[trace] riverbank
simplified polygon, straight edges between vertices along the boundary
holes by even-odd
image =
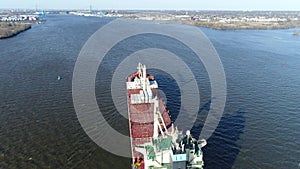
[[[179,19],[169,20],[151,19],[152,20],[157,22],[161,24],[182,24],[198,26],[209,28],[217,30],[270,30],[283,29],[300,28],[300,21],[279,22],[255,22],[239,21],[229,22],[209,21],[203,21],[183,20],[177,20]],[[133,18],[136,20],[149,20],[149,19],[141,18]],[[132,18],[126,18],[125,16],[125,19],[134,19]]]
[[[300,21],[280,22],[245,22],[241,21],[229,22],[223,22],[225,23],[219,22],[209,22],[189,21],[184,21],[180,23],[186,24],[200,26],[214,29],[219,30],[267,30],[282,29],[299,28],[300,26]]]
[[[126,13],[122,14],[122,17],[127,19],[142,20],[150,20],[155,21],[159,23],[175,23],[193,25],[199,26],[206,27],[219,30],[240,30],[249,29],[253,30],[262,29],[266,30],[277,29],[283,29],[296,28],[300,27],[300,22],[299,15],[300,17],[300,12],[264,11],[258,12],[226,11],[205,11],[195,12],[191,11],[187,12],[181,11],[182,12],[170,11],[163,12],[144,12]]]
[[[0,22],[0,39],[3,39],[12,37],[18,35],[18,34],[27,30],[30,29],[32,24],[31,23],[17,22]]]

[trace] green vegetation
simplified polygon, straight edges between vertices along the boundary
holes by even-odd
[[[31,24],[30,23],[16,22],[0,22],[0,39],[12,37],[22,32],[31,28]]]

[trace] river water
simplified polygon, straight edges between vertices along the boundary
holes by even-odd
[[[99,147],[86,135],[77,118],[72,99],[72,79],[75,62],[82,47],[91,35],[101,27],[113,20],[112,18],[103,18],[83,17],[64,15],[48,15],[45,24],[35,25],[31,29],[12,38],[0,40],[0,168],[130,168],[130,159],[119,157],[107,152]],[[227,83],[227,100],[224,114],[218,127],[204,149],[205,168],[300,168],[300,162],[300,37],[292,35],[293,29],[283,30],[255,30],[221,31],[204,28],[200,28],[211,41],[219,54],[225,70]],[[113,66],[102,64],[98,71],[96,82],[96,92],[97,100],[109,100],[99,106],[106,118],[114,128],[124,134],[128,134],[128,127],[127,120],[116,113],[113,104],[110,100],[109,81],[102,81],[108,79],[113,70]],[[133,38],[118,45],[110,55],[122,55],[150,45],[154,46],[159,43],[179,55],[183,54],[187,57],[192,54],[175,42],[152,35]],[[180,93],[175,81],[166,73],[156,70],[150,70],[156,77],[161,89],[165,93],[167,100],[167,105],[174,121],[176,118],[180,104]],[[192,129],[192,134],[199,134],[210,103],[210,83],[203,67],[193,69],[199,69],[204,75],[195,76],[200,82],[201,104],[198,117]],[[62,80],[57,80],[57,76],[61,76]],[[178,127],[184,129],[184,125]]]

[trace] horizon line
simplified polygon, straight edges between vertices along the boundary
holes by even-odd
[[[138,9],[121,8],[117,9],[113,8],[106,8],[98,9],[96,8],[92,10],[111,10],[130,11],[146,11],[144,10],[151,11],[220,11],[245,12],[300,12],[300,10],[284,9],[144,9],[136,8]],[[91,10],[88,8],[66,8],[38,8],[38,10],[50,10],[54,11],[65,10]],[[0,8],[0,10],[36,10],[36,8]]]

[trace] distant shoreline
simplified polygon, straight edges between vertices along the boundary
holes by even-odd
[[[179,11],[169,10],[162,11],[148,10],[122,10],[118,11],[118,10],[103,11],[99,10],[93,11],[78,11],[74,10],[65,12],[59,11],[53,12],[61,15],[61,13],[81,16],[108,17],[121,18],[131,20],[135,20],[154,21],[161,24],[179,24],[192,25],[204,27],[219,30],[276,30],[281,29],[300,28],[300,11]]]
[[[203,22],[183,21],[162,21],[164,22],[159,21],[158,22],[163,24],[164,23],[168,24],[169,23],[176,23],[188,25],[200,26],[202,27],[209,28],[217,30],[272,30],[285,29],[300,28],[300,22],[292,23],[265,23],[243,22],[225,23],[219,24],[221,23],[211,22]]]
[[[292,12],[288,13],[282,12],[223,12],[204,11],[200,12],[152,12],[138,13],[140,12],[132,13],[126,13],[122,14],[121,18],[132,20],[144,20],[155,21],[162,24],[169,24],[173,23],[199,26],[204,27],[210,28],[218,30],[274,30],[279,29],[300,28],[300,17],[299,19],[300,12]]]
[[[13,37],[27,30],[31,29],[32,24],[31,23],[15,22],[0,22],[0,39],[5,39]]]
[[[282,22],[276,23],[278,22],[271,23],[267,23],[259,22],[261,23],[253,22],[236,22],[228,23],[208,22],[199,22],[183,20],[151,20],[157,22],[161,24],[181,24],[197,26],[214,29],[217,30],[271,30],[286,29],[299,28],[300,30],[300,21],[294,22]],[[145,19],[139,19],[125,18],[123,19],[134,20],[141,20],[148,21]]]

